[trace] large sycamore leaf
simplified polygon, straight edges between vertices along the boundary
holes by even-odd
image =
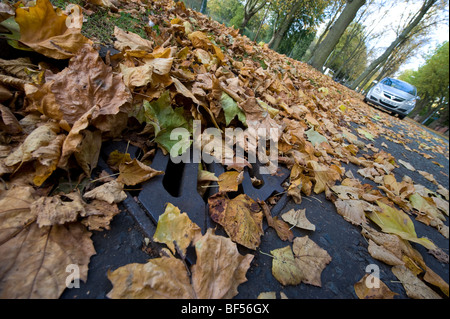
[[[218,193],[215,195],[211,196],[208,200],[210,216],[214,221],[223,226],[226,232],[232,240],[248,248],[255,250],[259,245],[261,240],[260,238],[263,233],[262,224],[263,214],[258,203],[245,194],[241,194],[230,200],[224,193]]]
[[[182,142],[175,139],[171,139],[172,130],[178,128],[183,128],[191,132],[188,122],[184,116],[184,111],[182,107],[180,107],[173,109],[171,105],[171,100],[169,91],[167,89],[158,100],[150,103],[148,101],[144,101],[144,107],[145,121],[153,126],[155,131],[155,140],[165,151],[170,152],[173,146],[178,143],[184,143],[178,151],[178,155],[181,155],[189,147],[191,142],[190,140]]]
[[[129,264],[108,273],[108,277],[114,287],[108,294],[108,298],[133,299],[191,299],[195,298],[208,299],[233,298],[238,292],[236,287],[247,280],[245,275],[254,256],[249,254],[244,256],[240,255],[235,244],[228,238],[215,235],[212,229],[208,229],[207,233],[195,242],[195,247],[197,258],[196,262],[191,268],[191,278],[188,273],[184,262],[172,256],[152,259],[145,264]]]
[[[297,285],[302,282],[316,286],[321,287],[321,274],[327,264],[331,262],[331,257],[326,251],[318,246],[314,241],[310,240],[308,236],[303,237],[298,237],[294,239],[293,247],[287,246],[283,248],[270,251],[274,257],[272,264],[272,273],[279,282],[284,285]]]
[[[380,201],[377,201],[377,205],[381,208],[381,211],[374,211],[367,213],[367,216],[382,229],[383,232],[399,235],[402,238],[410,241],[415,242],[420,244],[428,249],[434,250],[437,248],[436,245],[427,238],[418,238],[412,221],[407,214],[392,207],[387,205]]]
[[[179,209],[172,204],[168,202],[164,213],[159,216],[157,227],[153,239],[154,241],[166,244],[174,255],[177,252],[174,241],[181,251],[184,256],[187,248],[190,244],[197,236],[201,236],[201,231],[197,224],[193,223],[188,217],[187,213],[181,213]]]
[[[72,57],[84,44],[93,43],[81,34],[81,26],[68,28],[66,21],[71,19],[59,9],[55,10],[49,0],[37,0],[36,5],[28,8],[17,8],[15,20],[20,25],[20,41],[40,53],[49,57],[57,59],[64,59]],[[81,7],[76,6],[78,15],[81,15]]]
[[[36,221],[37,215],[29,209],[34,196],[31,187],[15,187],[3,194],[0,200],[1,211],[0,216],[0,253],[2,257],[0,261],[0,298],[58,298],[66,287],[66,279],[68,275],[66,271],[67,266],[74,264],[79,267],[81,280],[86,281],[89,259],[95,252],[90,233],[79,223],[72,223],[61,225],[39,227]]]
[[[106,65],[100,57],[98,51],[87,45],[82,47],[78,53],[70,61],[68,66],[62,71],[51,77],[52,81],[51,90],[55,97],[56,102],[61,118],[55,118],[59,120],[63,119],[70,125],[74,124],[81,116],[95,106],[99,109],[92,116],[93,120],[102,116],[115,115],[122,111],[127,111],[126,107],[131,100],[131,95],[122,80],[122,76],[113,72],[111,67]],[[51,114],[57,114],[55,111]]]

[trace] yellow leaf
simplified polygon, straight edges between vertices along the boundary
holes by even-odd
[[[226,197],[223,193],[218,193],[208,198],[209,212],[213,220],[223,226],[225,230],[232,240],[250,249],[256,249],[259,245],[261,240],[259,236],[263,235],[262,222],[263,214],[259,205],[255,201],[245,194],[242,194],[231,200]]]
[[[135,185],[141,183],[150,179],[155,176],[164,174],[164,172],[155,170],[152,168],[142,163],[136,159],[134,159],[130,162],[126,162],[119,165],[119,171],[120,173],[117,179],[117,181],[126,185]]]
[[[199,227],[191,221],[186,213],[181,214],[179,209],[172,204],[168,202],[164,213],[159,216],[157,227],[153,239],[154,241],[166,244],[174,255],[177,252],[175,247],[174,240],[178,247],[185,256],[186,249],[195,238],[202,235]]]
[[[394,208],[387,205],[380,201],[377,201],[377,205],[381,208],[381,211],[374,211],[367,213],[367,216],[383,230],[381,231],[388,233],[395,234],[399,236],[404,239],[414,242],[418,243],[429,249],[433,250],[437,248],[434,243],[427,238],[418,238],[412,221],[407,214]]]

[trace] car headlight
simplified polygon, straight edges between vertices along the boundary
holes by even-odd
[[[375,87],[374,89],[374,93],[380,94],[381,93],[381,89],[379,87]]]
[[[411,100],[413,101],[408,101],[406,104],[407,107],[409,108],[413,108],[415,106],[416,100]]]

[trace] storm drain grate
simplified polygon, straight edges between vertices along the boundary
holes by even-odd
[[[197,192],[197,185],[198,163],[182,163],[176,164],[171,161],[169,155],[165,155],[159,148],[155,154],[151,167],[157,170],[162,170],[166,174],[156,176],[143,184],[141,189],[135,196],[136,202],[129,192],[124,204],[142,229],[145,235],[151,238],[160,215],[164,213],[165,207],[169,202],[176,206],[183,212],[187,212],[191,220],[197,224],[205,234],[207,228],[215,227],[217,225],[209,218],[207,198],[218,192],[218,187],[210,187],[203,197]],[[275,175],[258,175],[253,172],[259,171],[258,163],[252,164],[253,170],[245,168],[243,181],[236,194],[230,193],[230,197],[243,192],[255,200],[267,200],[271,195],[284,192],[282,184],[289,176],[290,171],[286,168],[280,167]],[[99,164],[100,168],[110,171],[106,162],[110,153],[115,150],[122,152],[127,151],[133,159],[140,155],[140,148],[130,145],[123,141],[112,141],[103,144]],[[222,165],[213,162],[206,168],[217,176],[226,171]],[[256,188],[250,180],[255,175],[263,184]],[[278,205],[282,208],[284,200],[280,201],[272,210],[276,211]],[[284,195],[282,199],[287,199]],[[141,210],[141,205],[145,210]]]

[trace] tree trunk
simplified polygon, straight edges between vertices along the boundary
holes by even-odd
[[[314,56],[315,53],[318,47],[321,43],[323,39],[329,30],[330,28],[334,23],[336,19],[341,11],[343,6],[339,5],[339,6],[327,25],[325,29],[320,36],[317,42],[311,50],[310,57]]]
[[[381,62],[386,61],[389,56],[394,50],[398,45],[405,41],[409,34],[418,24],[431,7],[438,1],[436,0],[425,0],[423,5],[418,13],[412,21],[402,32],[391,44],[380,57],[373,61],[359,77],[355,80],[351,86],[351,89],[355,89],[367,76],[374,69],[378,66]]]
[[[346,5],[339,17],[333,25],[324,40],[320,44],[317,48],[315,54],[311,58],[308,63],[315,68],[320,71],[322,71],[324,64],[331,53],[339,41],[339,40],[350,23],[352,22],[361,6],[365,4],[366,0],[348,0]]]
[[[301,1],[296,1],[295,3],[289,12],[285,17],[281,19],[281,22],[279,26],[274,32],[271,39],[268,44],[268,45],[271,49],[276,51],[281,43],[282,40],[284,36],[289,29],[293,22],[295,17],[295,15],[302,5],[304,3]]]
[[[256,0],[248,0],[245,5],[244,10],[244,17],[240,27],[242,33],[244,31],[246,26],[254,15],[265,6],[267,5],[267,2],[261,2],[258,6],[258,1]]]

